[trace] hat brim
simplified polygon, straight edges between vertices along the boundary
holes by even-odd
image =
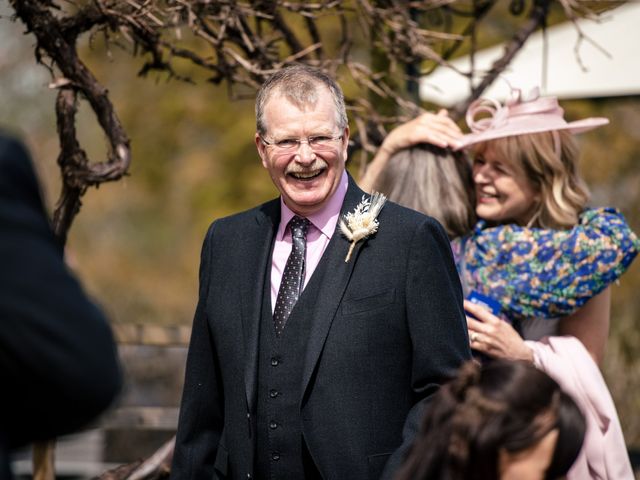
[[[462,137],[458,142],[454,150],[459,150],[470,146],[476,144],[491,140],[513,136],[535,133],[540,133],[550,131],[567,130],[575,134],[582,133],[609,123],[609,119],[602,117],[593,117],[559,125],[545,125],[533,126],[530,124],[520,126],[507,123],[506,125],[493,129],[488,129],[480,132],[467,134]]]

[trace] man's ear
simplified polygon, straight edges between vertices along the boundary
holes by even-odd
[[[257,150],[262,162],[262,164],[264,168],[268,168],[267,158],[266,151],[266,146],[262,141],[260,135],[256,132],[254,140],[256,145]]]
[[[349,126],[347,125],[344,130],[343,133],[342,143],[343,153],[343,157],[346,163],[347,158],[347,154],[349,142],[350,134]]]

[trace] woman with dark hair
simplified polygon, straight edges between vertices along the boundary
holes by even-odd
[[[481,366],[474,362],[469,362],[462,367],[455,379],[440,388],[426,410],[421,429],[403,466],[396,476],[396,480],[550,480],[564,477],[579,454],[585,433],[585,419],[573,400],[548,375],[525,362],[498,360]]]

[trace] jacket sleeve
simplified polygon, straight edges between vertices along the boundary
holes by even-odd
[[[420,427],[424,409],[432,394],[436,392],[440,385],[452,378],[463,363],[471,358],[464,313],[462,291],[454,263],[448,239],[441,226],[433,219],[427,218],[414,235],[408,261],[406,283],[406,300],[407,320],[410,332],[413,351],[412,387],[416,400],[408,415],[404,426],[402,444],[388,460],[382,479],[391,479],[405,458]]]
[[[105,317],[84,292],[63,261],[62,251],[51,230],[39,195],[37,183],[29,157],[22,144],[0,135],[0,317],[0,384],[3,390],[0,402],[0,434],[8,445],[13,446],[54,437],[76,430],[91,420],[108,406],[120,389],[122,379],[112,334]]]
[[[216,223],[210,227],[204,243],[201,256],[199,299],[195,314],[187,359],[185,379],[176,442],[171,471],[171,479],[214,479],[214,465],[223,428],[224,414],[224,397],[214,343],[211,336],[207,307],[207,299],[211,275],[210,266]]]

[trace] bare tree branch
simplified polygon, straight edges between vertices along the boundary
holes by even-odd
[[[513,37],[510,42],[506,45],[504,55],[495,62],[479,84],[472,89],[471,93],[467,99],[455,107],[452,114],[452,118],[459,119],[463,116],[471,103],[482,95],[482,94],[507,67],[532,33],[545,23],[547,17],[550,0],[535,0],[529,19]]]
[[[36,37],[37,41],[36,53],[39,59],[43,52],[52,60],[63,76],[65,85],[58,96],[56,108],[61,151],[58,161],[63,173],[63,189],[54,214],[54,229],[59,238],[64,241],[72,221],[81,206],[80,199],[88,186],[97,185],[103,182],[117,180],[125,174],[130,162],[129,140],[108,97],[107,91],[95,78],[78,57],[75,44],[77,34],[91,28],[104,18],[101,13],[90,9],[81,10],[73,19],[67,18],[61,22],[52,14],[48,7],[55,6],[52,2],[24,1],[11,0],[11,4],[19,17]],[[89,103],[103,131],[109,140],[110,148],[107,161],[93,164],[89,164],[84,153],[78,144],[75,130],[76,96],[79,91]]]

